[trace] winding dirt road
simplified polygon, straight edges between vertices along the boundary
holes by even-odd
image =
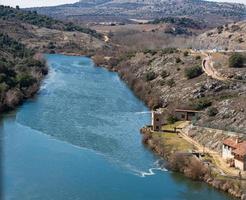
[[[202,68],[203,70],[207,75],[208,76],[214,79],[222,81],[230,81],[241,82],[246,83],[244,80],[240,80],[232,78],[229,78],[224,76],[215,69],[213,63],[212,57],[211,55],[212,51],[206,51],[208,52],[203,51],[201,52],[205,57],[202,62]],[[235,51],[230,51],[230,52],[230,53],[235,52],[239,53],[246,52],[246,50],[239,50]],[[224,51],[220,51],[221,53],[226,52],[228,53],[229,51]]]
[[[209,55],[203,60],[202,64],[202,68],[203,70],[208,76],[221,81],[227,81],[230,80],[226,78],[222,75],[214,68],[212,59],[210,55]]]

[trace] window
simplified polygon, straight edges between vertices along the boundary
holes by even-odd
[[[159,126],[156,126],[156,130],[160,129],[159,128]]]
[[[156,118],[156,121],[159,121],[159,118]]]
[[[185,115],[183,113],[181,116],[182,119],[185,119]]]

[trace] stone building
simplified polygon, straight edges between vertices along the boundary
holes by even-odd
[[[165,119],[164,112],[161,110],[157,110],[159,111],[152,111],[152,127],[153,131],[162,131],[162,126],[163,126],[165,122],[164,117]]]
[[[246,141],[240,142],[238,138],[236,139],[229,138],[223,141],[222,153],[222,156],[223,158],[228,160],[228,159],[233,161],[233,166],[243,171],[246,171]]]
[[[179,109],[175,109],[175,116],[178,120],[183,121],[191,121],[197,117],[199,113],[203,113],[200,111],[193,110]]]

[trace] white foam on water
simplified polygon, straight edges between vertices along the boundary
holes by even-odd
[[[54,83],[56,78],[57,73],[51,66],[49,69],[49,72],[46,78],[42,84],[40,88],[40,91],[45,90],[50,84]]]
[[[145,114],[151,114],[151,111],[143,111],[139,112],[135,112],[136,115]]]
[[[165,172],[169,171],[165,168],[157,167],[156,168],[152,168],[148,169],[148,170],[147,172],[141,171],[139,171],[135,170],[135,175],[140,176],[138,177],[144,178],[148,176],[152,176],[156,174],[155,171],[161,171]]]

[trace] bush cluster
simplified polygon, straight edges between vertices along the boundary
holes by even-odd
[[[214,107],[210,107],[212,108],[208,108],[207,112],[208,116],[213,117],[211,116],[216,116],[218,113],[218,109]]]
[[[66,31],[77,31],[85,33],[93,36],[99,38],[103,36],[94,30],[76,25],[71,22],[66,23],[59,20],[57,20],[47,16],[38,14],[36,11],[26,11],[18,9],[12,8],[8,6],[5,6],[1,5],[0,8],[0,19],[7,20],[17,21],[21,21],[27,23],[41,27],[44,27],[52,29],[56,29]]]
[[[202,110],[206,108],[207,108],[212,105],[212,102],[206,98],[202,98],[197,100],[193,102],[192,101],[192,105],[193,109],[198,110]]]
[[[155,72],[151,71],[149,73],[148,71],[145,75],[145,80],[147,81],[151,81],[155,79],[157,77]]]
[[[190,68],[185,69],[185,75],[187,79],[191,79],[199,76],[203,73],[202,68],[199,66],[195,66]]]
[[[234,53],[234,54],[230,56],[229,61],[229,67],[236,68],[240,68],[244,66],[244,61],[245,63],[246,59],[242,54],[238,53]]]
[[[34,76],[34,74],[47,74],[47,69],[44,64],[44,63],[38,60],[34,59],[34,53],[32,50],[28,49],[22,44],[13,39],[5,34],[0,34],[0,94],[1,100],[0,104],[3,104],[6,92],[12,89],[18,89],[18,91],[23,91],[37,82],[37,80]]]

